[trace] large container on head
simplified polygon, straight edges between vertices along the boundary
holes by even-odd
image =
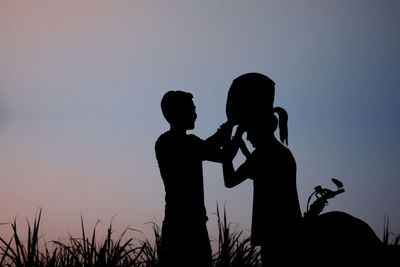
[[[275,82],[263,74],[257,73],[246,73],[234,79],[228,93],[226,107],[226,114],[229,121],[234,124],[238,124],[243,122],[252,120],[261,115],[272,114],[275,91]]]

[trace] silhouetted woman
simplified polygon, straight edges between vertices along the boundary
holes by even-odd
[[[226,159],[223,164],[223,170],[225,186],[231,188],[236,186],[248,178],[253,179],[254,189],[251,240],[253,246],[261,246],[262,263],[264,267],[267,262],[284,262],[293,258],[289,257],[296,251],[296,242],[302,216],[298,200],[296,185],[296,163],[291,151],[275,138],[274,132],[277,128],[278,120],[273,113],[278,112],[281,141],[287,143],[287,113],[281,108],[274,108],[272,112],[265,111],[256,113],[246,119],[241,121],[231,143],[226,148]],[[233,166],[232,161],[236,154],[238,147],[243,146],[242,133],[247,131],[247,138],[255,149],[248,155],[246,160],[236,171]]]

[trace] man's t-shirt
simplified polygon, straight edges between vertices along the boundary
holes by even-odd
[[[187,220],[202,221],[206,221],[206,211],[204,203],[204,192],[203,179],[202,162],[206,157],[204,141],[196,136],[183,134],[178,135],[168,131],[159,137],[155,145],[156,156],[166,192],[165,199],[165,220],[177,220],[182,219]]]

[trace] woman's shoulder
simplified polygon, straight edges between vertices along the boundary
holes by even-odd
[[[295,165],[295,159],[290,149],[280,142],[278,141],[274,144],[273,149],[273,150],[271,154],[272,157],[276,157],[279,161],[293,162]]]
[[[283,152],[284,153],[292,155],[292,153],[290,149],[286,146],[284,144],[280,143],[280,147]]]
[[[251,154],[251,158],[255,159],[259,158],[263,158],[267,157],[268,158],[286,158],[294,161],[294,157],[290,149],[280,142],[276,140],[271,146],[267,146],[260,148],[256,148]]]

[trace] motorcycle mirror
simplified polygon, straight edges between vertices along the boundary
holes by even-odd
[[[334,178],[332,178],[332,181],[339,189],[343,187],[343,183],[340,181]]]
[[[321,186],[319,185],[315,187],[314,188],[315,192],[319,194],[321,194],[323,190]]]

